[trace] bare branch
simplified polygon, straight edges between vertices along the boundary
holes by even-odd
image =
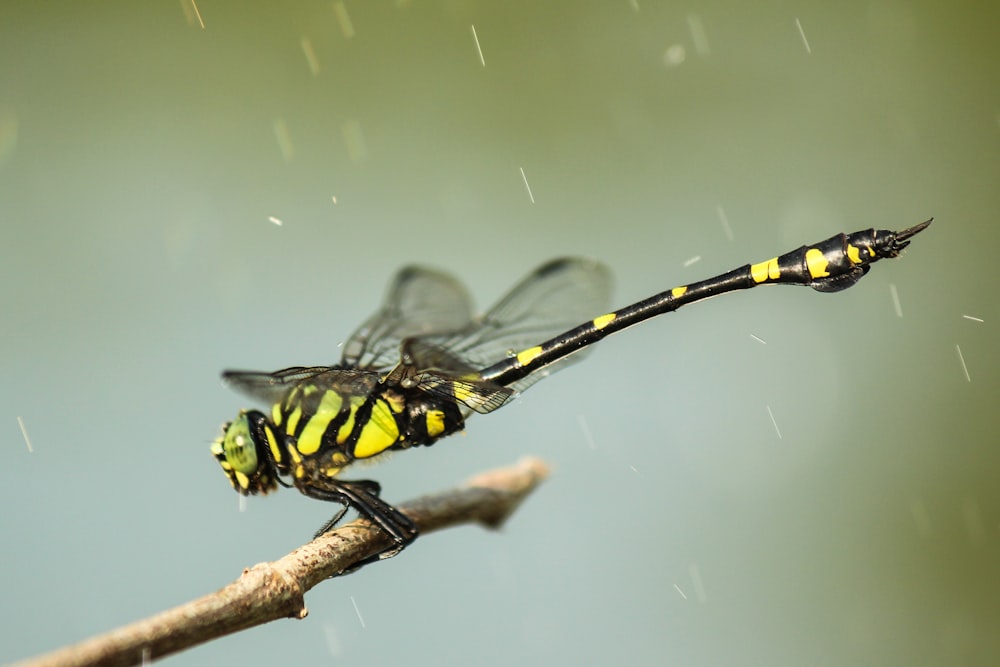
[[[304,594],[318,583],[344,571],[360,561],[391,546],[391,539],[362,519],[321,536],[274,562],[258,564],[244,571],[240,578],[214,593],[148,618],[65,648],[18,663],[14,667],[67,667],[135,665],[174,653],[221,636],[282,618],[305,618]],[[460,488],[421,498],[399,506],[400,510],[414,521],[422,534],[464,523],[479,523],[490,528],[498,528],[521,502],[547,475],[548,467],[539,459],[529,457],[510,467],[496,470],[474,477]]]

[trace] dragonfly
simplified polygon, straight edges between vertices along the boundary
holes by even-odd
[[[317,537],[336,526],[350,507],[387,534],[394,545],[364,562],[392,557],[416,539],[419,530],[411,519],[381,497],[381,486],[374,480],[344,480],[340,474],[357,461],[370,461],[394,451],[429,445],[464,429],[468,416],[496,411],[541,378],[581,358],[592,345],[610,335],[660,315],[718,295],[765,285],[799,285],[821,292],[837,292],[854,286],[878,260],[897,257],[914,236],[930,226],[932,219],[900,231],[869,229],[835,236],[758,263],[748,264],[701,281],[675,287],[609,312],[611,273],[605,265],[591,259],[563,258],[546,262],[520,281],[490,309],[477,317],[464,284],[447,273],[417,266],[404,267],[392,279],[381,307],[346,340],[338,365],[287,368],[273,372],[229,370],[222,373],[225,384],[271,407],[267,410],[242,410],[210,448],[235,490],[244,495],[266,494],[282,486],[295,488],[308,497],[339,504],[342,508],[316,532]]]

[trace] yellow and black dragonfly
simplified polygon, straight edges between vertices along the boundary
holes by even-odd
[[[608,335],[680,307],[725,293],[770,284],[809,286],[820,292],[836,292],[855,285],[879,259],[895,258],[930,221],[898,232],[871,229],[836,236],[756,264],[749,264],[705,280],[674,288],[609,313],[610,271],[597,261],[575,258],[554,259],[533,271],[487,312],[476,317],[467,291],[455,277],[428,268],[408,267],[396,273],[383,304],[344,344],[340,363],[334,366],[294,367],[274,372],[225,371],[222,378],[232,387],[271,406],[269,411],[245,410],[224,427],[211,449],[235,489],[243,495],[265,494],[281,485],[296,488],[308,497],[340,503],[343,507],[316,535],[331,529],[351,507],[391,536],[396,545],[378,557],[392,557],[417,537],[417,527],[403,514],[381,498],[378,482],[342,480],[339,474],[356,460],[370,460],[387,452],[430,444],[463,429],[468,415],[496,411],[537,380],[581,357],[579,353]]]

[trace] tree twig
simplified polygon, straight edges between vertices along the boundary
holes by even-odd
[[[177,652],[218,637],[282,618],[304,618],[307,613],[303,595],[318,583],[391,546],[391,539],[362,519],[323,535],[274,562],[258,564],[245,570],[240,578],[216,592],[148,618],[50,653],[17,663],[14,667],[67,667],[136,665]],[[469,480],[462,487],[421,498],[399,506],[400,510],[414,521],[422,534],[464,523],[477,523],[497,529],[548,473],[547,466],[539,459],[527,458],[510,467],[484,473]]]

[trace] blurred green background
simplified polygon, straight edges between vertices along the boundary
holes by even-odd
[[[438,266],[462,276],[484,307],[540,261],[567,253],[598,257],[616,270],[616,306],[847,230],[906,227],[937,216],[902,259],[879,264],[857,288],[834,296],[778,287],[725,297],[635,328],[600,345],[585,362],[548,379],[496,414],[471,419],[467,433],[355,474],[379,479],[392,502],[448,487],[476,472],[535,453],[554,465],[554,475],[496,535],[469,526],[421,539],[400,557],[319,587],[306,597],[311,615],[231,636],[172,658],[169,664],[698,665],[996,664],[1000,659],[1000,457],[997,446],[1000,201],[1000,10],[984,3],[897,2],[384,2],[198,3],[202,28],[190,0],[155,2],[4,2],[0,8],[0,445],[0,662],[56,648],[215,590],[256,562],[277,558],[305,541],[333,509],[289,491],[248,502],[245,512],[207,450],[220,425],[247,404],[218,383],[219,370],[334,363],[340,342],[375,308],[393,271],[410,261]]]

